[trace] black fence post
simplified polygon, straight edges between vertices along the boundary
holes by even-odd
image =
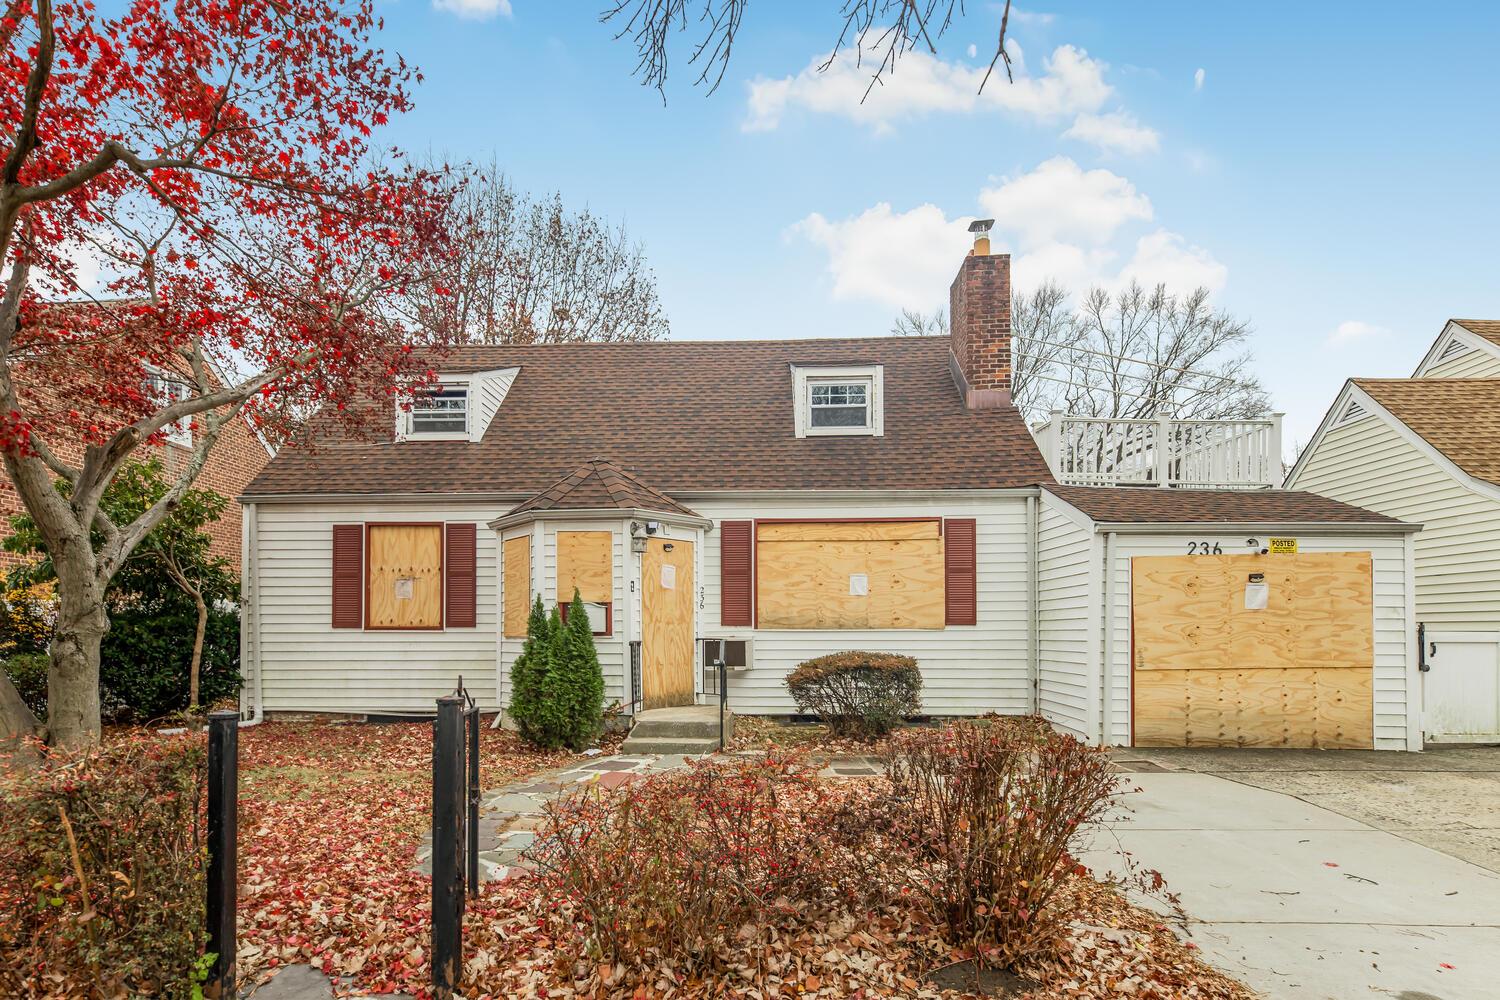
[[[237,738],[239,717],[236,711],[215,711],[209,715],[207,824],[208,858],[206,908],[207,930],[207,951],[216,955],[204,989],[209,995],[231,1000],[236,994],[237,827]]]
[[[477,704],[471,704],[466,712],[468,741],[467,754],[467,848],[466,852],[467,870],[467,887],[469,896],[477,897],[479,893],[479,830],[480,790],[479,753],[481,717]]]
[[[464,902],[462,851],[464,818],[463,800],[463,697],[456,695],[437,698],[437,716],[434,728],[432,845],[432,959],[434,995],[439,1000],[451,998],[459,980],[462,967],[462,914]]]

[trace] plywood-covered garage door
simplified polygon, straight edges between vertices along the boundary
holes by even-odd
[[[1368,553],[1311,553],[1307,554],[1139,557],[1132,560],[1134,743],[1146,746],[1371,747],[1373,738],[1373,631],[1371,558]]]

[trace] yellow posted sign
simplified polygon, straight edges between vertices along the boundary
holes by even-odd
[[[1271,537],[1269,541],[1268,549],[1270,554],[1296,554],[1298,550],[1298,540],[1295,538],[1285,538]]]

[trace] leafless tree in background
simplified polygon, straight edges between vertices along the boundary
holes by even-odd
[[[688,32],[690,23],[698,25],[699,36],[688,58],[688,65],[700,67],[695,83],[707,86],[710,94],[722,83],[749,0],[614,0],[600,15],[601,22],[619,25],[616,38],[631,37],[639,57],[635,72],[644,84],[664,93],[673,35]],[[936,42],[966,13],[964,0],[842,0],[836,9],[844,22],[829,56],[819,69],[827,70],[842,51],[853,50],[857,65],[870,64],[873,68],[865,97],[893,71],[901,56],[919,47],[936,54]],[[1005,0],[997,41],[981,90],[999,65],[1011,77],[1010,57],[1004,49],[1011,1]]]
[[[1159,285],[1149,291],[1134,283],[1116,294],[1094,287],[1075,309],[1066,290],[1050,280],[1029,293],[1016,295],[1012,305],[1013,400],[1028,420],[1041,420],[1054,408],[1072,415],[1132,418],[1171,416],[1186,419],[1261,416],[1270,410],[1270,398],[1249,369],[1252,358],[1245,348],[1250,332],[1248,324],[1212,307],[1206,288],[1178,297]],[[903,310],[891,326],[893,335],[945,335],[950,331],[946,313]]]
[[[655,277],[645,260],[643,247],[631,241],[623,225],[615,227],[586,209],[569,213],[558,193],[535,200],[516,187],[493,166],[487,171],[454,181],[453,225],[462,246],[446,272],[411,292],[410,312],[435,328],[462,330],[461,340],[477,344],[658,340],[668,334],[669,324],[658,297]]]

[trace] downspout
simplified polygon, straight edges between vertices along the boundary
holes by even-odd
[[[260,725],[264,720],[264,706],[262,676],[259,652],[260,623],[258,593],[258,525],[256,504],[250,503],[242,506],[242,562],[240,604],[240,631],[241,665],[249,669],[251,677],[251,694],[252,713],[249,719],[239,721],[240,729]]]
[[[1039,534],[1038,497],[1034,494],[1026,497],[1026,529],[1028,541],[1027,576],[1027,610],[1029,626],[1027,632],[1028,712],[1032,715],[1040,715],[1039,692],[1039,635],[1040,621],[1039,598]]]
[[[1108,746],[1110,729],[1110,691],[1114,666],[1113,656],[1115,623],[1114,592],[1116,532],[1106,533],[1104,551],[1103,611],[1101,619],[1104,630],[1102,640],[1102,661],[1100,695],[1100,746]]]

